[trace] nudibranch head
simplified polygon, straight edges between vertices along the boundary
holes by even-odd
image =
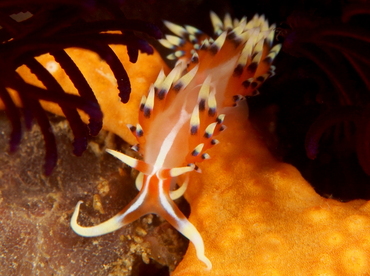
[[[228,14],[222,22],[216,14],[210,13],[216,38],[209,37],[199,30],[190,26],[182,27],[169,22],[164,23],[175,35],[167,35],[161,43],[174,51],[168,58],[177,60],[176,65],[168,75],[161,71],[157,79],[141,102],[139,109],[139,120],[136,126],[128,126],[139,141],[135,148],[144,156],[142,161],[113,150],[106,151],[140,172],[136,182],[139,192],[132,202],[114,217],[96,226],[86,227],[78,225],[79,202],[72,217],[71,226],[76,233],[88,237],[101,235],[114,231],[148,213],[154,213],[160,215],[194,244],[198,258],[206,264],[209,270],[212,266],[210,260],[205,256],[203,239],[197,230],[180,211],[173,201],[184,193],[187,187],[192,187],[186,180],[178,190],[172,191],[171,179],[198,169],[195,164],[209,158],[206,150],[219,143],[214,137],[226,128],[223,124],[225,115],[221,113],[247,95],[253,95],[262,82],[274,73],[274,68],[271,64],[281,46],[272,46],[274,35],[274,26],[269,26],[263,16],[256,16],[249,22],[245,19],[232,21]]]

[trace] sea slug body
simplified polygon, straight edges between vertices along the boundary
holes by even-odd
[[[89,227],[80,226],[77,222],[81,200],[77,205],[71,219],[71,228],[81,236],[92,237],[106,234],[116,230],[148,213],[154,213],[162,217],[192,242],[195,247],[198,259],[205,263],[208,269],[212,269],[212,263],[206,256],[202,237],[195,227],[180,211],[173,200],[183,195],[187,188],[194,189],[187,181],[177,190],[173,191],[171,185],[173,178],[199,170],[196,164],[211,157],[205,152],[219,142],[214,137],[226,128],[223,124],[225,116],[231,107],[246,96],[255,95],[258,88],[265,80],[274,74],[274,68],[271,64],[280,49],[280,45],[272,46],[275,26],[270,26],[263,16],[256,15],[249,21],[245,18],[232,20],[228,13],[222,21],[215,13],[211,12],[211,19],[214,29],[214,38],[208,36],[193,26],[184,27],[165,21],[165,25],[176,35],[166,35],[165,39],[160,40],[161,44],[173,51],[167,58],[177,60],[175,68],[167,75],[161,70],[156,81],[151,86],[147,95],[141,100],[138,125],[129,127],[138,140],[137,150],[143,155],[143,160],[138,160],[116,151],[108,149],[109,153],[140,172],[136,182],[139,192],[129,205],[112,218],[98,225]]]

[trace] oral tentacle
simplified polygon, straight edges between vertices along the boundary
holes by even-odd
[[[88,237],[94,237],[104,235],[113,232],[134,221],[138,219],[142,216],[150,212],[150,208],[149,208],[144,204],[145,196],[143,193],[139,193],[137,197],[128,205],[120,212],[111,218],[97,225],[91,226],[83,226],[79,225],[77,221],[80,209],[80,205],[84,202],[79,201],[76,206],[73,214],[71,220],[70,225],[74,232],[81,236]]]
[[[117,215],[102,223],[98,225],[86,227],[84,226],[80,226],[77,221],[79,215],[80,209],[80,205],[84,202],[80,201],[79,201],[76,206],[70,222],[70,225],[74,232],[81,236],[88,237],[94,237],[104,235],[112,232],[119,229],[123,226],[122,221],[118,219],[118,215]]]
[[[177,189],[176,190],[170,191],[170,198],[173,200],[175,200],[179,198],[185,194],[183,193],[185,193],[189,183],[189,176],[187,175],[181,186]]]
[[[160,197],[161,204],[165,212],[161,212],[160,215],[165,219],[176,229],[188,239],[194,245],[198,259],[206,265],[208,270],[212,269],[212,264],[210,260],[205,256],[205,249],[203,240],[200,234],[194,225],[187,219],[173,202],[173,201],[168,199],[163,193]]]

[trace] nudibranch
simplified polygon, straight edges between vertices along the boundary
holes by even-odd
[[[159,72],[158,78],[150,87],[147,96],[143,96],[139,109],[139,117],[137,125],[129,127],[137,139],[138,145],[134,146],[143,156],[142,161],[110,149],[106,151],[140,172],[136,182],[139,192],[129,205],[112,218],[98,225],[87,227],[79,225],[77,221],[81,200],[77,205],[71,219],[71,227],[78,235],[92,237],[106,234],[116,230],[148,213],[154,213],[162,217],[192,242],[195,247],[198,259],[205,263],[209,270],[212,266],[211,261],[206,256],[202,237],[195,227],[180,211],[173,200],[183,195],[187,188],[194,189],[186,179],[189,172],[198,171],[197,163],[210,158],[206,151],[219,142],[214,137],[226,128],[223,124],[226,109],[233,106],[245,96],[256,94],[257,89],[266,79],[274,74],[274,68],[271,64],[280,49],[280,45],[273,45],[275,25],[270,26],[263,16],[255,15],[249,22],[245,17],[240,20],[232,20],[228,13],[222,21],[215,13],[211,12],[211,19],[214,29],[214,38],[208,36],[196,28],[188,25],[184,27],[165,21],[165,25],[176,35],[166,35],[165,39],[160,40],[161,44],[173,51],[167,58],[178,60],[172,71],[166,75],[163,71]],[[178,190],[174,190],[173,180],[184,174],[184,182]]]

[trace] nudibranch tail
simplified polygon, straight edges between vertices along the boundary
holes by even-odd
[[[258,88],[266,79],[274,74],[274,68],[271,64],[282,46],[278,45],[272,46],[275,25],[270,26],[263,16],[256,15],[249,21],[245,18],[233,21],[228,13],[223,20],[211,11],[211,19],[214,29],[214,37],[210,37],[193,26],[180,26],[165,20],[165,25],[176,35],[168,35],[159,42],[174,52],[167,57],[177,60],[175,67],[166,75],[163,71],[159,72],[157,80],[150,87],[147,95],[143,97],[140,104],[137,124],[128,126],[137,139],[139,146],[134,147],[143,157],[142,161],[110,149],[106,151],[139,172],[136,183],[139,193],[125,208],[112,218],[96,226],[86,227],[78,225],[77,220],[81,201],[77,205],[71,221],[71,226],[76,233],[85,236],[98,236],[114,231],[148,213],[154,213],[164,218],[175,228],[190,240],[195,247],[198,258],[210,269],[213,265],[205,255],[203,239],[193,224],[188,221],[173,201],[184,194],[187,188],[194,189],[188,181],[188,174],[194,171],[201,172],[196,164],[210,158],[207,150],[220,142],[215,137],[226,128],[223,124],[226,112],[240,100],[247,96],[255,95]],[[184,182],[176,191],[172,180],[181,175],[185,176]]]

